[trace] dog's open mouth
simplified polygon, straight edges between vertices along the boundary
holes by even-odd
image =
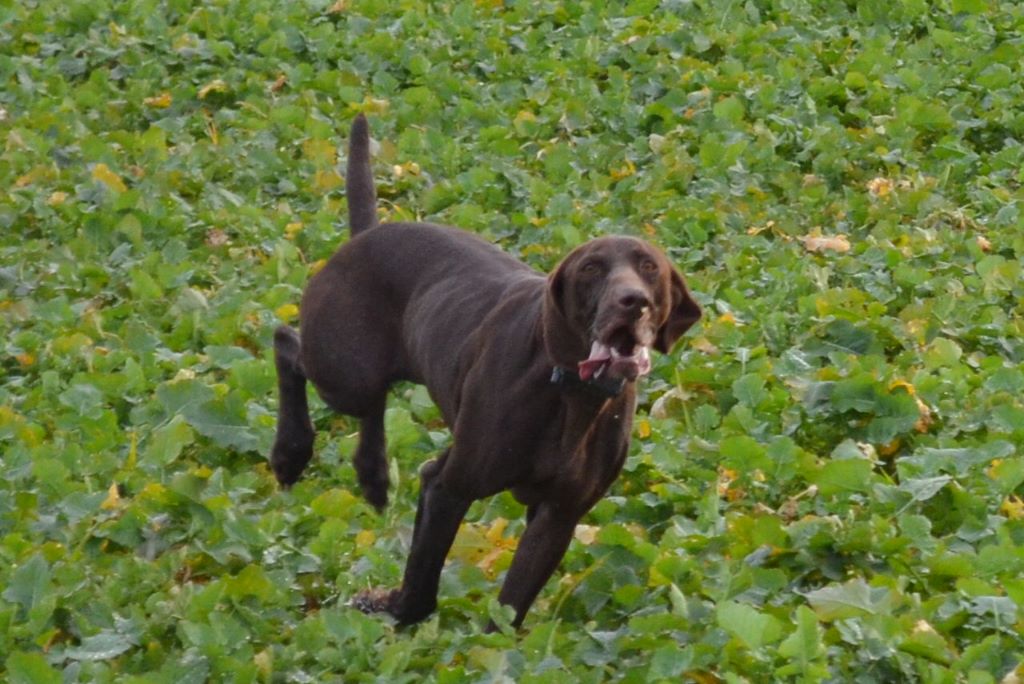
[[[586,381],[592,378],[599,378],[606,374],[613,378],[623,378],[630,381],[648,373],[651,367],[649,349],[646,345],[635,344],[623,351],[623,346],[594,341],[588,358],[578,363],[578,373],[581,379]]]

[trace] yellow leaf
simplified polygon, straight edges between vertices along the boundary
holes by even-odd
[[[110,189],[119,192],[125,192],[127,188],[119,175],[114,172],[104,163],[98,163],[93,167],[92,178],[102,183]]]
[[[721,350],[707,338],[702,336],[702,337],[693,338],[690,344],[696,350],[709,355],[717,355]]]
[[[327,262],[327,259],[319,259],[311,264],[309,268],[309,274],[310,276],[314,275],[323,269]]]
[[[41,165],[34,168],[27,173],[17,178],[14,183],[15,187],[20,188],[33,184],[39,181],[47,180],[53,176],[53,172],[51,167],[45,165]]]
[[[419,175],[421,171],[420,166],[415,162],[410,161],[400,165],[392,165],[392,173],[395,178],[399,179],[403,177],[407,174],[415,176]]]
[[[130,434],[130,447],[128,457],[126,463],[126,467],[129,469],[134,469],[137,461],[137,455],[138,437],[137,432],[133,430]]]
[[[291,222],[286,225],[284,230],[286,238],[290,240],[294,239],[295,235],[299,233],[303,228],[303,222]]]
[[[109,510],[117,508],[121,500],[117,484],[113,483],[108,490],[108,494],[105,500],[101,503],[100,508],[104,510]]]
[[[879,447],[879,453],[883,456],[887,457],[897,453],[902,446],[902,442],[900,438],[897,437],[889,443]]]
[[[337,147],[332,141],[321,138],[309,138],[302,143],[303,157],[314,164],[333,167],[337,162]]]
[[[211,92],[220,93],[228,92],[229,88],[225,81],[221,79],[215,79],[201,88],[198,92],[199,99],[205,99]]]
[[[343,184],[343,180],[336,170],[332,169],[323,169],[315,171],[313,186],[317,191],[326,193],[339,187]]]
[[[508,521],[499,517],[488,528],[481,524],[464,523],[460,528],[452,547],[450,556],[465,563],[475,565],[490,576],[494,574],[500,561],[509,559],[517,544],[516,539],[502,536]]]
[[[505,540],[503,536],[508,524],[508,520],[502,517],[497,517],[492,523],[485,533],[485,538],[493,544],[502,544]]]
[[[890,391],[899,388],[904,389],[915,401],[919,414],[919,418],[914,427],[918,432],[923,433],[927,432],[933,421],[931,410],[920,398],[917,394],[916,390],[912,384],[903,380],[897,380],[890,384]]]
[[[638,420],[636,426],[637,430],[637,434],[640,439],[645,439],[649,437],[651,433],[651,427],[649,421],[646,419],[640,418],[642,419]]]
[[[492,547],[478,525],[470,523],[463,523],[459,529],[450,551],[450,556],[468,564],[476,564]]]
[[[987,239],[983,236],[976,236],[976,243],[979,248],[984,252],[988,252],[992,250],[992,243]]]
[[[809,235],[800,239],[808,251],[814,252],[833,251],[841,253],[849,252],[851,245],[849,241],[844,235],[828,236],[821,236]]]
[[[163,484],[152,482],[147,484],[141,489],[137,495],[136,499],[151,499],[157,502],[164,502],[168,497],[168,490]]]
[[[163,109],[170,107],[173,100],[172,95],[166,91],[156,96],[150,97],[144,99],[143,102],[146,106]]]
[[[732,484],[738,476],[738,471],[720,466],[718,467],[719,475],[717,489],[719,496],[727,496],[730,492],[730,488]]]
[[[63,204],[66,200],[68,196],[66,192],[58,191],[54,191],[50,196],[47,202],[50,206],[57,206]]]
[[[889,179],[881,177],[877,177],[868,182],[867,187],[870,194],[876,197],[884,197],[890,194],[893,189],[893,182]]]
[[[631,161],[627,159],[624,164],[617,169],[611,171],[610,175],[613,180],[620,180],[626,178],[635,174],[635,166]]]
[[[355,544],[357,548],[364,549],[373,545],[376,539],[375,533],[371,530],[360,530],[355,537]]]
[[[207,124],[206,129],[207,134],[214,146],[219,145],[219,130],[213,117],[207,112],[205,112],[206,120]]]
[[[15,356],[15,358],[18,362],[18,363],[24,367],[27,367],[33,365],[35,361],[34,355],[27,353],[20,353]]]
[[[683,674],[683,679],[687,681],[692,681],[698,684],[718,684],[722,680],[715,674],[709,671],[691,670]]]
[[[513,127],[521,134],[523,134],[525,130],[523,127],[527,122],[532,123],[536,122],[536,117],[534,113],[528,110],[520,110],[513,119]]]
[[[299,311],[298,306],[294,304],[289,303],[280,306],[275,310],[275,314],[282,320],[286,322],[293,320],[298,315]]]
[[[364,113],[379,114],[385,113],[390,109],[390,100],[368,97],[363,100],[361,109]]]
[[[730,324],[737,324],[738,322],[733,313],[729,312],[725,312],[717,318],[718,322]]]
[[[999,511],[1008,518],[1014,520],[1019,520],[1024,519],[1024,503],[1019,496],[1011,495],[1004,500],[1000,506]]]
[[[327,14],[338,14],[345,11],[347,4],[347,0],[338,0],[327,10]]]

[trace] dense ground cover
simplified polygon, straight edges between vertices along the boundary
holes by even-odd
[[[995,0],[923,0],[574,3],[514,2],[77,0],[62,2],[0,2],[0,672],[11,681],[674,681],[1015,682],[1024,654],[1024,401],[1022,177],[1024,6]],[[269,339],[276,323],[295,320],[301,286],[344,237],[343,181],[338,172],[348,122],[367,111],[380,146],[375,167],[387,216],[441,220],[484,234],[542,270],[587,236],[616,232],[644,235],[666,247],[706,307],[706,320],[645,381],[632,453],[621,481],[589,517],[520,634],[482,634],[518,534],[523,510],[506,496],[474,506],[444,574],[439,611],[421,626],[403,630],[345,606],[360,587],[398,583],[412,522],[418,466],[448,440],[436,411],[420,387],[397,390],[387,416],[395,503],[380,517],[359,499],[349,461],[355,425],[315,404],[319,459],[292,492],[279,492],[266,465],[276,403]]]

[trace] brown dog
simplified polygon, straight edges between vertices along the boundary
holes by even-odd
[[[635,237],[602,237],[575,248],[547,278],[476,236],[452,228],[422,223],[377,225],[367,122],[361,115],[352,126],[347,178],[351,238],[310,282],[301,303],[301,336],[284,325],[274,333],[280,397],[278,429],[270,463],[283,486],[295,482],[312,455],[314,436],[304,389],[308,378],[332,410],[360,418],[362,428],[354,462],[365,497],[379,509],[386,504],[388,483],[383,422],[388,388],[400,379],[425,384],[453,433],[453,444],[438,458],[424,465],[411,549],[400,590],[368,594],[358,601],[364,609],[389,611],[401,624],[421,620],[435,609],[440,572],[459,525],[472,501],[509,489],[527,508],[527,524],[498,599],[516,610],[516,627],[563,556],[580,518],[601,498],[619,473],[627,454],[635,405],[635,380],[650,370],[649,348],[665,352],[702,315],[680,275],[661,252]]]

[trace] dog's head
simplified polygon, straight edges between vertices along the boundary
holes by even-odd
[[[691,297],[682,276],[661,252],[640,239],[625,237],[603,237],[588,242],[572,251],[549,277],[544,309],[544,333],[546,350],[554,364],[577,369],[582,380],[604,376],[614,379],[634,380],[650,370],[649,349],[653,347],[666,354],[677,339],[701,317],[701,308]]]

